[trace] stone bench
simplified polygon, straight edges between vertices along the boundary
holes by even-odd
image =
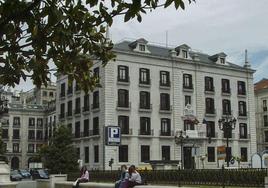
[[[86,182],[88,183],[83,183],[79,184],[79,187],[82,188],[114,188],[114,184],[112,183],[100,183],[90,182]],[[69,181],[66,181],[62,182],[56,182],[55,184],[55,188],[72,188],[73,184],[74,183]],[[140,185],[138,186],[134,186],[137,188],[177,188],[177,186],[165,186],[149,185]]]

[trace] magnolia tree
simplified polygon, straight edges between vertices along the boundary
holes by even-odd
[[[35,85],[47,84],[50,79],[48,75],[51,71],[48,63],[53,62],[56,66],[55,70],[61,74],[68,75],[70,83],[74,78],[85,91],[92,90],[99,81],[90,70],[94,62],[99,61],[104,65],[115,56],[112,51],[113,45],[112,41],[108,41],[105,36],[106,25],[112,26],[114,17],[123,16],[125,23],[132,19],[137,19],[140,23],[144,14],[151,12],[160,7],[165,7],[173,6],[177,9],[185,9],[185,2],[190,3],[196,0],[129,0],[127,1],[121,0],[25,0],[0,0],[0,84],[13,86],[19,83],[21,79],[25,80],[28,76]]]

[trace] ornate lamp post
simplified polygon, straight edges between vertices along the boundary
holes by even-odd
[[[184,167],[183,160],[183,155],[184,157],[183,152],[183,144],[188,140],[188,136],[187,135],[185,136],[183,135],[183,131],[181,130],[179,131],[177,131],[175,137],[175,142],[178,146],[180,143],[181,151],[181,169],[185,168]]]
[[[227,167],[229,167],[229,161],[230,159],[229,152],[227,152],[227,149],[229,149],[229,138],[231,137],[232,131],[233,130],[235,129],[236,123],[237,120],[232,116],[227,116],[220,118],[218,121],[219,129],[223,131],[226,136],[227,140],[226,141],[226,147],[225,152],[226,150]]]

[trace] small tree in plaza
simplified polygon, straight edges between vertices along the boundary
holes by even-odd
[[[50,144],[42,147],[39,153],[43,163],[44,163],[44,167],[49,169],[51,174],[52,173],[65,173],[77,171],[78,167],[78,162],[77,164],[78,157],[76,153],[75,149],[72,144],[72,136],[71,132],[66,126],[62,125],[60,125],[55,131],[53,136],[50,141]]]

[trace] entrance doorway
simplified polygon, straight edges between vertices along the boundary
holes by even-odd
[[[19,169],[19,158],[17,157],[13,157],[11,160],[11,169],[15,170],[13,169]]]
[[[183,148],[184,162],[183,160],[184,164],[184,169],[193,169],[194,167],[194,157],[192,157],[192,147],[185,147]]]

